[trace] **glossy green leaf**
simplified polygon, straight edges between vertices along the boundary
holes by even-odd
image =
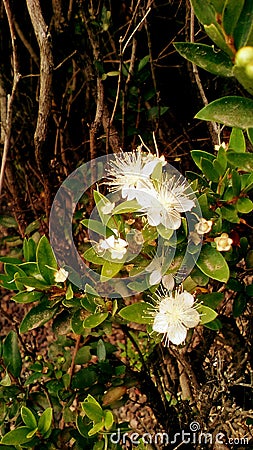
[[[241,190],[241,178],[239,174],[236,170],[232,170],[231,172],[232,178],[232,184],[233,196],[238,196],[240,194]]]
[[[9,445],[21,445],[26,443],[30,441],[31,439],[32,438],[27,438],[28,433],[32,430],[28,427],[26,426],[22,426],[10,431],[10,432],[4,435],[0,443],[2,444]]]
[[[97,191],[94,191],[93,196],[94,194],[94,198],[98,212],[102,222],[106,225],[107,225],[109,220],[111,216],[111,214],[106,214],[103,212],[105,207],[107,206],[109,202],[107,198],[104,195]]]
[[[200,23],[207,25],[212,24],[210,23],[215,23],[216,19],[216,11],[213,4],[209,4],[211,3],[209,1],[205,1],[204,5],[202,0],[190,0],[190,2],[194,10],[194,12]]]
[[[51,407],[47,407],[49,408],[45,409],[39,419],[38,424],[38,429],[39,431],[42,435],[43,436],[48,432],[51,426],[52,422],[53,415],[53,411]]]
[[[104,422],[105,428],[106,430],[110,430],[114,422],[114,418],[112,412],[110,410],[106,410],[104,413]]]
[[[205,70],[216,75],[228,77],[233,77],[233,65],[231,60],[226,53],[219,49],[215,49],[214,46],[210,46],[203,44],[196,43],[176,42],[174,46],[180,55]]]
[[[228,126],[245,129],[253,127],[253,101],[252,99],[236,96],[226,96],[228,97],[223,97],[212,102],[199,111],[196,115],[195,118],[208,121],[212,121],[224,124]]]
[[[237,80],[244,88],[248,92],[252,95],[253,95],[253,82],[252,77],[249,76],[247,66],[246,67],[242,67],[238,65],[234,65],[233,70],[233,74]]]
[[[17,281],[24,285],[24,286],[36,288],[40,290],[47,290],[51,287],[48,285],[47,285],[45,281],[41,281],[38,279],[34,277],[22,276],[18,276]]]
[[[192,150],[191,153],[192,158],[195,163],[200,170],[202,170],[201,161],[203,159],[204,159],[208,160],[212,162],[215,158],[216,157],[212,154],[201,150]]]
[[[141,302],[134,303],[121,309],[118,314],[124,319],[129,320],[127,321],[143,324],[148,324],[152,323],[153,319],[152,318],[152,311],[154,311],[154,309],[152,305],[141,301]]]
[[[215,169],[214,167],[214,163],[206,159],[202,158],[201,160],[201,164],[203,173],[207,179],[214,182],[218,182],[219,180],[219,175]]]
[[[216,24],[213,23],[209,25],[204,25],[204,29],[207,34],[216,45],[219,48],[229,55],[232,59],[233,57],[233,51],[229,45],[226,42],[224,35],[224,33],[220,25],[216,23]]]
[[[33,429],[37,427],[37,423],[36,419],[34,415],[30,409],[24,406],[22,406],[21,411],[21,416],[23,421],[25,425],[31,429]]]
[[[237,208],[233,205],[229,205],[225,206],[222,206],[220,209],[222,216],[222,218],[232,223],[239,223],[240,221],[239,216],[238,218]]]
[[[19,348],[18,342],[18,338],[17,333],[12,330],[8,333],[8,334],[4,341],[3,346],[3,359],[5,366],[10,373],[15,377],[18,378],[20,375],[22,367],[22,360]]]
[[[247,134],[251,144],[253,145],[253,128],[248,128],[247,130]]]
[[[150,56],[151,55],[147,55],[141,59],[138,65],[138,72],[142,70],[147,64],[148,62],[149,64]]]
[[[222,324],[220,320],[217,318],[212,321],[204,325],[205,327],[214,331],[217,331],[221,329],[222,328]]]
[[[122,263],[118,263],[111,261],[105,261],[103,264],[101,272],[101,282],[104,282],[112,278],[119,273],[119,272],[122,268],[124,264]]]
[[[101,323],[105,321],[108,316],[108,313],[106,312],[104,313],[95,313],[89,316],[84,320],[83,325],[86,328],[94,328],[101,324]]]
[[[103,429],[104,427],[104,418],[102,421],[95,423],[95,425],[89,430],[88,435],[89,436],[93,436]]]
[[[238,21],[244,5],[244,0],[226,0],[222,16],[222,22],[225,33],[229,36],[233,36],[233,33]]]
[[[18,293],[13,296],[12,295],[12,300],[13,300],[17,303],[29,303],[38,301],[42,298],[44,294],[41,292],[33,291],[29,291],[25,290]]]
[[[200,255],[196,263],[199,268],[203,273],[212,278],[221,282],[227,282],[229,275],[229,269],[226,261],[219,251],[207,244],[202,247]]]
[[[199,305],[198,307],[198,311],[200,315],[200,324],[203,325],[212,321],[217,317],[217,315],[216,311],[215,311],[209,307],[204,305]]]
[[[243,197],[241,198],[239,198],[236,204],[237,210],[241,213],[246,214],[250,213],[253,209],[253,203],[249,198]]]
[[[249,40],[251,36],[253,24],[252,18],[253,16],[253,4],[252,0],[244,0],[244,5],[235,29],[233,35],[235,43],[235,46],[237,50],[242,47],[248,45],[250,45]]]
[[[87,416],[88,416],[90,420],[94,421],[95,423],[100,422],[103,418],[103,411],[100,405],[89,401],[84,401],[82,404],[82,408]]]
[[[22,321],[20,327],[20,333],[25,333],[31,330],[41,326],[43,325],[51,319],[53,318],[56,313],[58,309],[58,306],[51,308],[51,304],[47,301],[43,301],[38,305],[32,308],[27,314]]]
[[[129,200],[131,201],[126,201],[121,203],[114,208],[113,213],[114,214],[121,214],[138,211],[141,208],[139,204],[136,200]]]
[[[253,297],[253,284],[249,285],[247,285],[245,289],[246,290],[246,294],[250,297]]]
[[[50,244],[46,236],[42,236],[38,244],[37,251],[37,261],[39,269],[40,272],[45,281],[49,284],[55,284],[55,275],[57,268],[57,262],[54,254]]]
[[[102,265],[104,262],[104,258],[98,255],[95,250],[94,247],[90,247],[89,249],[84,252],[83,257],[86,260],[93,263],[94,264]]]
[[[246,148],[246,144],[243,131],[239,128],[233,128],[231,132],[229,143],[229,149],[231,149],[236,152],[239,153],[245,152]]]
[[[233,166],[245,171],[252,172],[253,170],[253,154],[249,153],[240,153],[228,152],[227,155],[228,162]]]
[[[89,219],[85,219],[81,221],[82,224],[90,230],[91,230],[104,237],[107,237],[114,234],[114,233],[110,228],[106,227],[103,223],[96,220]]]

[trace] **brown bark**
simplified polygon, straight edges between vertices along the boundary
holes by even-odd
[[[35,151],[35,155],[39,170],[44,181],[46,213],[48,217],[50,204],[48,180],[43,165],[43,147],[47,137],[49,117],[50,117],[52,102],[52,90],[53,64],[53,58],[51,38],[48,28],[43,17],[39,0],[26,0],[28,10],[40,50],[40,79],[39,104],[37,122],[34,138]]]

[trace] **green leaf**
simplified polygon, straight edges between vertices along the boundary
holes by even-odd
[[[247,134],[250,142],[253,146],[253,128],[248,128],[247,130]]]
[[[217,308],[224,298],[224,294],[219,292],[211,292],[213,293],[197,295],[197,297],[198,301],[202,302],[204,306],[207,306],[213,309]]]
[[[249,69],[250,65],[248,66],[242,66],[235,64],[233,68],[233,74],[240,84],[252,95],[253,95],[253,85],[252,78],[253,77],[249,76]]]
[[[123,214],[140,210],[141,207],[140,206],[138,202],[134,199],[135,200],[125,201],[121,203],[115,207],[112,213],[115,214]]]
[[[93,263],[94,264],[102,265],[104,262],[105,261],[103,257],[99,256],[98,255],[95,250],[94,247],[90,247],[89,249],[84,252],[83,257],[86,260]]]
[[[216,24],[213,23],[209,25],[204,25],[204,29],[207,34],[219,48],[229,55],[232,59],[234,55],[233,51],[230,46],[226,43],[224,36],[224,33],[220,25],[216,23]]]
[[[249,198],[243,197],[241,198],[239,198],[236,204],[237,210],[241,213],[246,214],[252,211],[253,209],[253,203]]]
[[[206,328],[216,331],[220,330],[222,328],[222,324],[220,320],[217,318],[212,321],[206,324],[205,325]]]
[[[103,418],[103,411],[100,405],[92,402],[90,401],[84,401],[82,404],[82,408],[90,420],[94,421],[95,423],[100,422]]]
[[[90,230],[91,230],[97,233],[102,236],[107,237],[114,234],[114,233],[110,228],[106,227],[103,223],[96,220],[89,219],[85,219],[81,221],[82,224]]]
[[[88,436],[92,436],[96,434],[104,428],[104,420],[103,420],[99,422],[98,422],[89,430],[88,435]]]
[[[213,163],[206,159],[202,158],[201,161],[202,170],[207,179],[210,180],[214,182],[218,182],[219,180],[219,175],[215,169]]]
[[[157,230],[160,236],[162,236],[162,238],[166,240],[170,240],[170,239],[173,235],[175,231],[175,230],[170,229],[166,228],[163,224],[159,224],[157,227]]]
[[[203,305],[199,305],[201,306],[198,306],[198,311],[201,317],[200,318],[200,324],[203,325],[212,321],[217,317],[217,312],[207,306]]]
[[[104,414],[105,415],[104,420],[105,429],[108,430],[110,430],[114,422],[114,418],[112,412],[110,410],[106,410]]]
[[[26,290],[27,291],[22,291],[12,296],[12,300],[13,300],[17,303],[29,303],[38,301],[42,298],[44,294],[41,292],[34,291],[30,291],[30,292]]]
[[[103,208],[108,205],[108,199],[98,191],[94,191],[93,196],[94,194],[94,198],[99,215],[102,221],[105,225],[107,225],[109,218],[110,220],[111,214],[106,214],[103,212]]]
[[[200,255],[196,263],[200,270],[205,274],[211,278],[217,280],[221,282],[227,282],[229,275],[229,268],[226,261],[222,255],[214,248],[207,244],[202,247]]]
[[[101,272],[101,282],[104,282],[112,278],[119,273],[119,272],[122,268],[124,264],[122,263],[118,263],[110,261],[105,261],[103,264]]]
[[[22,360],[18,344],[18,337],[16,333],[12,330],[11,330],[5,339],[3,345],[3,360],[6,367],[11,374],[17,379],[20,375],[22,367]]]
[[[78,351],[75,358],[75,364],[84,364],[88,363],[91,359],[91,352],[90,354],[91,347],[89,346],[83,346],[85,347],[81,347]]]
[[[52,308],[50,307],[50,303],[46,300],[45,300],[38,305],[32,308],[27,314],[22,321],[20,327],[20,333],[26,333],[26,332],[41,326],[43,325],[51,319],[53,318],[56,313],[58,309],[58,307],[57,306]]]
[[[196,114],[195,118],[208,121],[212,121],[224,124],[231,127],[235,127],[245,129],[253,127],[253,100],[247,98],[236,96],[227,96],[216,100],[207,105]]]
[[[45,281],[41,281],[38,279],[34,277],[20,276],[18,276],[16,280],[18,282],[28,287],[33,287],[40,290],[47,290],[51,287],[47,285]]]
[[[238,153],[240,153],[245,152],[246,148],[246,144],[243,131],[239,128],[233,128],[230,136],[229,145],[229,149],[231,149]]]
[[[138,65],[138,72],[140,71],[146,66],[150,59],[150,55],[147,55],[141,59]]]
[[[225,33],[229,36],[233,36],[233,33],[238,21],[244,5],[244,0],[226,0],[223,11],[222,18],[222,22]]]
[[[241,191],[241,178],[237,171],[233,169],[231,172],[232,178],[232,182],[233,196],[235,196],[235,197],[239,195]]]
[[[230,150],[227,154],[227,158],[229,163],[234,167],[241,169],[246,172],[246,171],[251,172],[253,171],[253,154],[249,153],[239,153],[230,152]]]
[[[52,422],[53,415],[53,411],[51,407],[47,408],[47,410],[46,408],[40,417],[38,423],[38,429],[40,433],[44,436],[49,430],[51,426]]]
[[[26,443],[30,441],[32,439],[27,437],[28,433],[32,430],[29,427],[25,426],[21,426],[11,431],[4,435],[1,441],[1,444],[10,445],[21,445]]]
[[[81,369],[76,373],[74,375],[72,381],[72,388],[75,389],[82,390],[85,388],[93,386],[98,380],[98,376],[92,368],[88,367]]]
[[[216,157],[212,154],[201,150],[192,150],[191,152],[191,156],[193,160],[199,169],[202,171],[202,167],[201,162],[203,158],[212,162],[215,158]]]
[[[203,44],[195,43],[175,42],[174,46],[180,55],[205,70],[216,75],[228,77],[233,77],[233,66],[232,62],[230,58],[226,53],[219,49]]]
[[[106,313],[96,313],[89,316],[84,320],[83,325],[86,328],[94,328],[101,324],[101,323],[105,321],[108,316],[108,315],[107,311]]]
[[[54,254],[50,244],[46,236],[42,236],[38,244],[37,251],[37,259],[39,270],[42,276],[48,284],[55,284],[55,275],[57,268],[57,262]]]
[[[21,415],[22,419],[26,426],[30,428],[31,429],[33,429],[37,427],[37,423],[36,419],[34,415],[30,409],[24,406],[22,406],[21,411]]]
[[[248,41],[251,36],[253,24],[252,18],[253,14],[253,5],[252,0],[244,0],[244,5],[235,29],[233,34],[236,48],[238,51],[238,49],[247,45],[251,45]]]
[[[99,339],[99,340],[97,344],[97,353],[98,361],[101,362],[105,361],[106,359],[106,349],[104,343],[102,339]]]
[[[243,314],[247,306],[247,298],[244,293],[238,293],[235,298],[233,302],[233,316],[236,318]]]
[[[134,303],[130,305],[123,308],[119,311],[119,315],[124,319],[129,320],[127,321],[143,324],[148,324],[152,323],[153,319],[152,318],[152,311],[154,311],[154,307],[150,304],[145,302],[140,302]]]
[[[229,205],[225,206],[222,206],[220,210],[222,215],[222,218],[232,223],[239,223],[240,221],[239,216],[238,218],[237,210],[234,205]]]

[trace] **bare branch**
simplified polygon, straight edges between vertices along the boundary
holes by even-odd
[[[18,63],[18,57],[17,52],[15,31],[12,12],[10,6],[9,0],[3,0],[4,5],[8,21],[10,31],[12,48],[13,66],[13,82],[11,94],[8,96],[7,103],[7,110],[6,123],[4,127],[4,146],[2,160],[0,175],[0,197],[2,190],[4,177],[4,173],[7,159],[8,152],[10,147],[10,142],[12,126],[13,110],[13,104],[17,88],[17,86],[21,76],[19,72]]]

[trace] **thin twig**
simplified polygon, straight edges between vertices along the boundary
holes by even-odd
[[[204,105],[207,106],[208,104],[209,103],[202,85],[199,74],[196,64],[192,63],[192,68],[194,77],[197,85]],[[219,128],[215,122],[209,122],[208,125],[209,130],[212,138],[213,144],[214,145],[218,144],[219,142]],[[193,8],[191,5],[190,16],[190,42],[194,44],[194,37],[195,33],[194,28],[194,23],[195,17]]]
[[[12,128],[13,108],[13,104],[19,80],[21,76],[19,72],[18,63],[18,56],[17,52],[15,31],[12,12],[11,11],[9,0],[3,0],[4,5],[8,21],[10,31],[12,48],[13,66],[13,81],[12,90],[7,102],[7,113],[5,129],[4,147],[3,152],[1,168],[0,173],[0,197],[1,195],[3,185],[5,168],[7,160],[7,156],[9,151],[10,145],[10,141]]]

